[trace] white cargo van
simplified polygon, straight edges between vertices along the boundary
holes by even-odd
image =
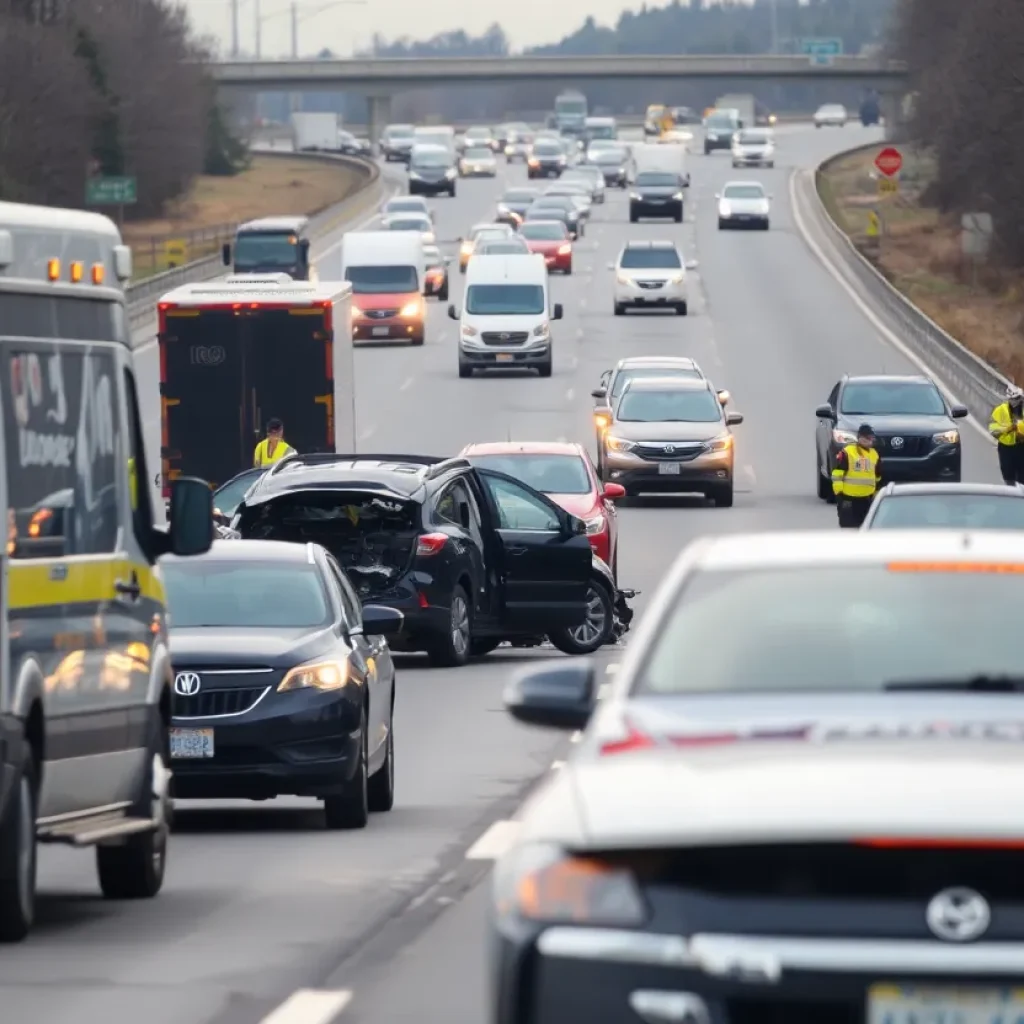
[[[550,377],[552,373],[552,353],[551,322],[563,318],[561,304],[550,305],[547,267],[541,254],[513,255],[477,255],[467,267],[464,307],[460,315],[454,304],[448,307],[449,318],[460,321],[459,344],[459,377],[471,377],[476,369],[509,368],[536,369],[541,377]]]
[[[634,175],[646,172],[665,172],[678,174],[687,188],[690,184],[690,177],[687,166],[688,147],[684,144],[667,144],[643,143],[632,146],[634,162]]]
[[[420,232],[390,231],[347,232],[342,241],[342,277],[352,285],[352,336],[354,341],[390,341],[405,340],[414,345],[423,345],[425,336],[425,320],[426,258]]]

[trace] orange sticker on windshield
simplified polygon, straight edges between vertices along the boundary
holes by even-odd
[[[926,573],[1011,574],[1024,574],[1024,563],[1001,563],[957,561],[951,562],[908,562],[889,562],[886,567],[890,572]]]

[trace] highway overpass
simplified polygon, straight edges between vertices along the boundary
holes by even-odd
[[[373,97],[385,97],[416,87],[543,81],[566,85],[597,81],[688,80],[752,81],[797,83],[814,81],[855,83],[884,92],[900,92],[908,74],[904,63],[877,57],[836,56],[827,64],[817,64],[805,55],[605,55],[601,56],[533,56],[442,58],[362,58],[323,60],[220,61],[212,66],[213,77],[224,87],[263,91],[359,90]]]

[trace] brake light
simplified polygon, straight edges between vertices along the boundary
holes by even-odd
[[[649,736],[636,728],[626,720],[625,725],[626,734],[623,738],[601,744],[600,751],[601,756],[633,752],[652,748],[656,745],[654,740]]]
[[[442,533],[429,533],[419,537],[417,544],[416,555],[420,557],[427,557],[435,555],[441,552],[445,545],[448,539],[447,535]]]

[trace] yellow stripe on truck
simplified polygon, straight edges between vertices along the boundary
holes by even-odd
[[[108,602],[118,597],[114,584],[117,579],[135,572],[143,597],[164,604],[165,596],[162,581],[151,566],[129,562],[122,556],[112,555],[108,557],[55,560],[8,560],[8,600],[11,611],[74,604],[98,604]]]

